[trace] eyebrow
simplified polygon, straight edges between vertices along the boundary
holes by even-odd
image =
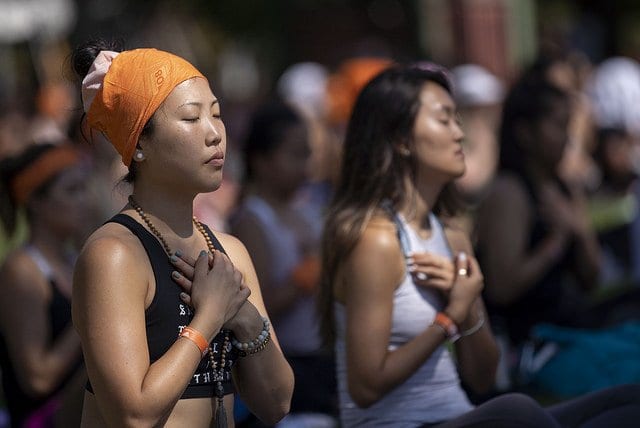
[[[451,115],[455,115],[456,111],[455,107],[449,105],[439,104],[438,104],[436,108],[436,110],[438,110],[442,111],[447,114]]]
[[[203,103],[195,101],[189,101],[185,103],[182,103],[184,104],[178,106],[178,110],[179,109],[185,106],[195,106],[199,107],[202,106]],[[216,104],[219,104],[219,100],[217,99],[213,99],[215,100],[211,102],[210,107],[212,107]]]

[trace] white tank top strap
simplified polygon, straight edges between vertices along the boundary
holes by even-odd
[[[36,247],[32,245],[27,245],[25,250],[36,264],[38,268],[41,272],[48,280],[52,280],[54,276],[54,273],[52,268],[42,253]]]

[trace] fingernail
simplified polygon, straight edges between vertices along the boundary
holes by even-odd
[[[416,266],[414,265],[408,265],[408,268],[409,272],[414,272],[416,270]]]
[[[203,250],[202,250],[199,255],[201,257],[205,256],[207,255],[207,251]]]
[[[181,292],[180,294],[180,298],[184,300],[186,300],[188,298],[188,294],[184,292]]]
[[[178,256],[175,254],[170,257],[170,261],[173,263],[177,263],[178,261]]]
[[[414,258],[412,257],[407,257],[406,260],[407,264],[413,264],[414,262]]]
[[[468,260],[467,259],[467,256],[465,252],[460,252],[458,255],[459,260],[464,261]]]
[[[174,253],[174,255],[177,257],[181,257],[183,255],[182,251],[178,249],[178,251],[177,249]]]
[[[176,271],[173,271],[172,274],[171,274],[174,279],[179,279],[183,276],[178,272]]]

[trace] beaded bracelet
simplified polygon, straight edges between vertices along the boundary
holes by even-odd
[[[242,342],[238,341],[235,337],[231,339],[232,345],[239,351],[239,355],[243,357],[257,353],[263,350],[266,346],[270,340],[270,324],[269,320],[265,317],[263,317],[263,328],[256,338],[248,342]]]

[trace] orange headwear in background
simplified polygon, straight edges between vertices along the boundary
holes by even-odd
[[[55,175],[68,168],[74,165],[80,161],[80,154],[76,149],[66,143],[46,151],[16,175],[12,180],[10,184],[12,193],[18,205],[24,205],[32,194],[46,182],[52,179]]]
[[[345,123],[348,121],[357,98],[360,92],[369,81],[378,74],[393,64],[392,60],[384,58],[368,57],[349,58],[341,64],[337,72],[332,74],[329,78],[327,85],[329,109],[329,120],[335,124]]]
[[[119,53],[108,51],[100,52],[82,83],[82,93],[89,126],[104,133],[121,156],[124,164],[129,166],[140,135],[145,125],[165,99],[178,84],[195,77],[204,77],[196,68],[187,61],[170,53],[154,49],[136,49]]]

